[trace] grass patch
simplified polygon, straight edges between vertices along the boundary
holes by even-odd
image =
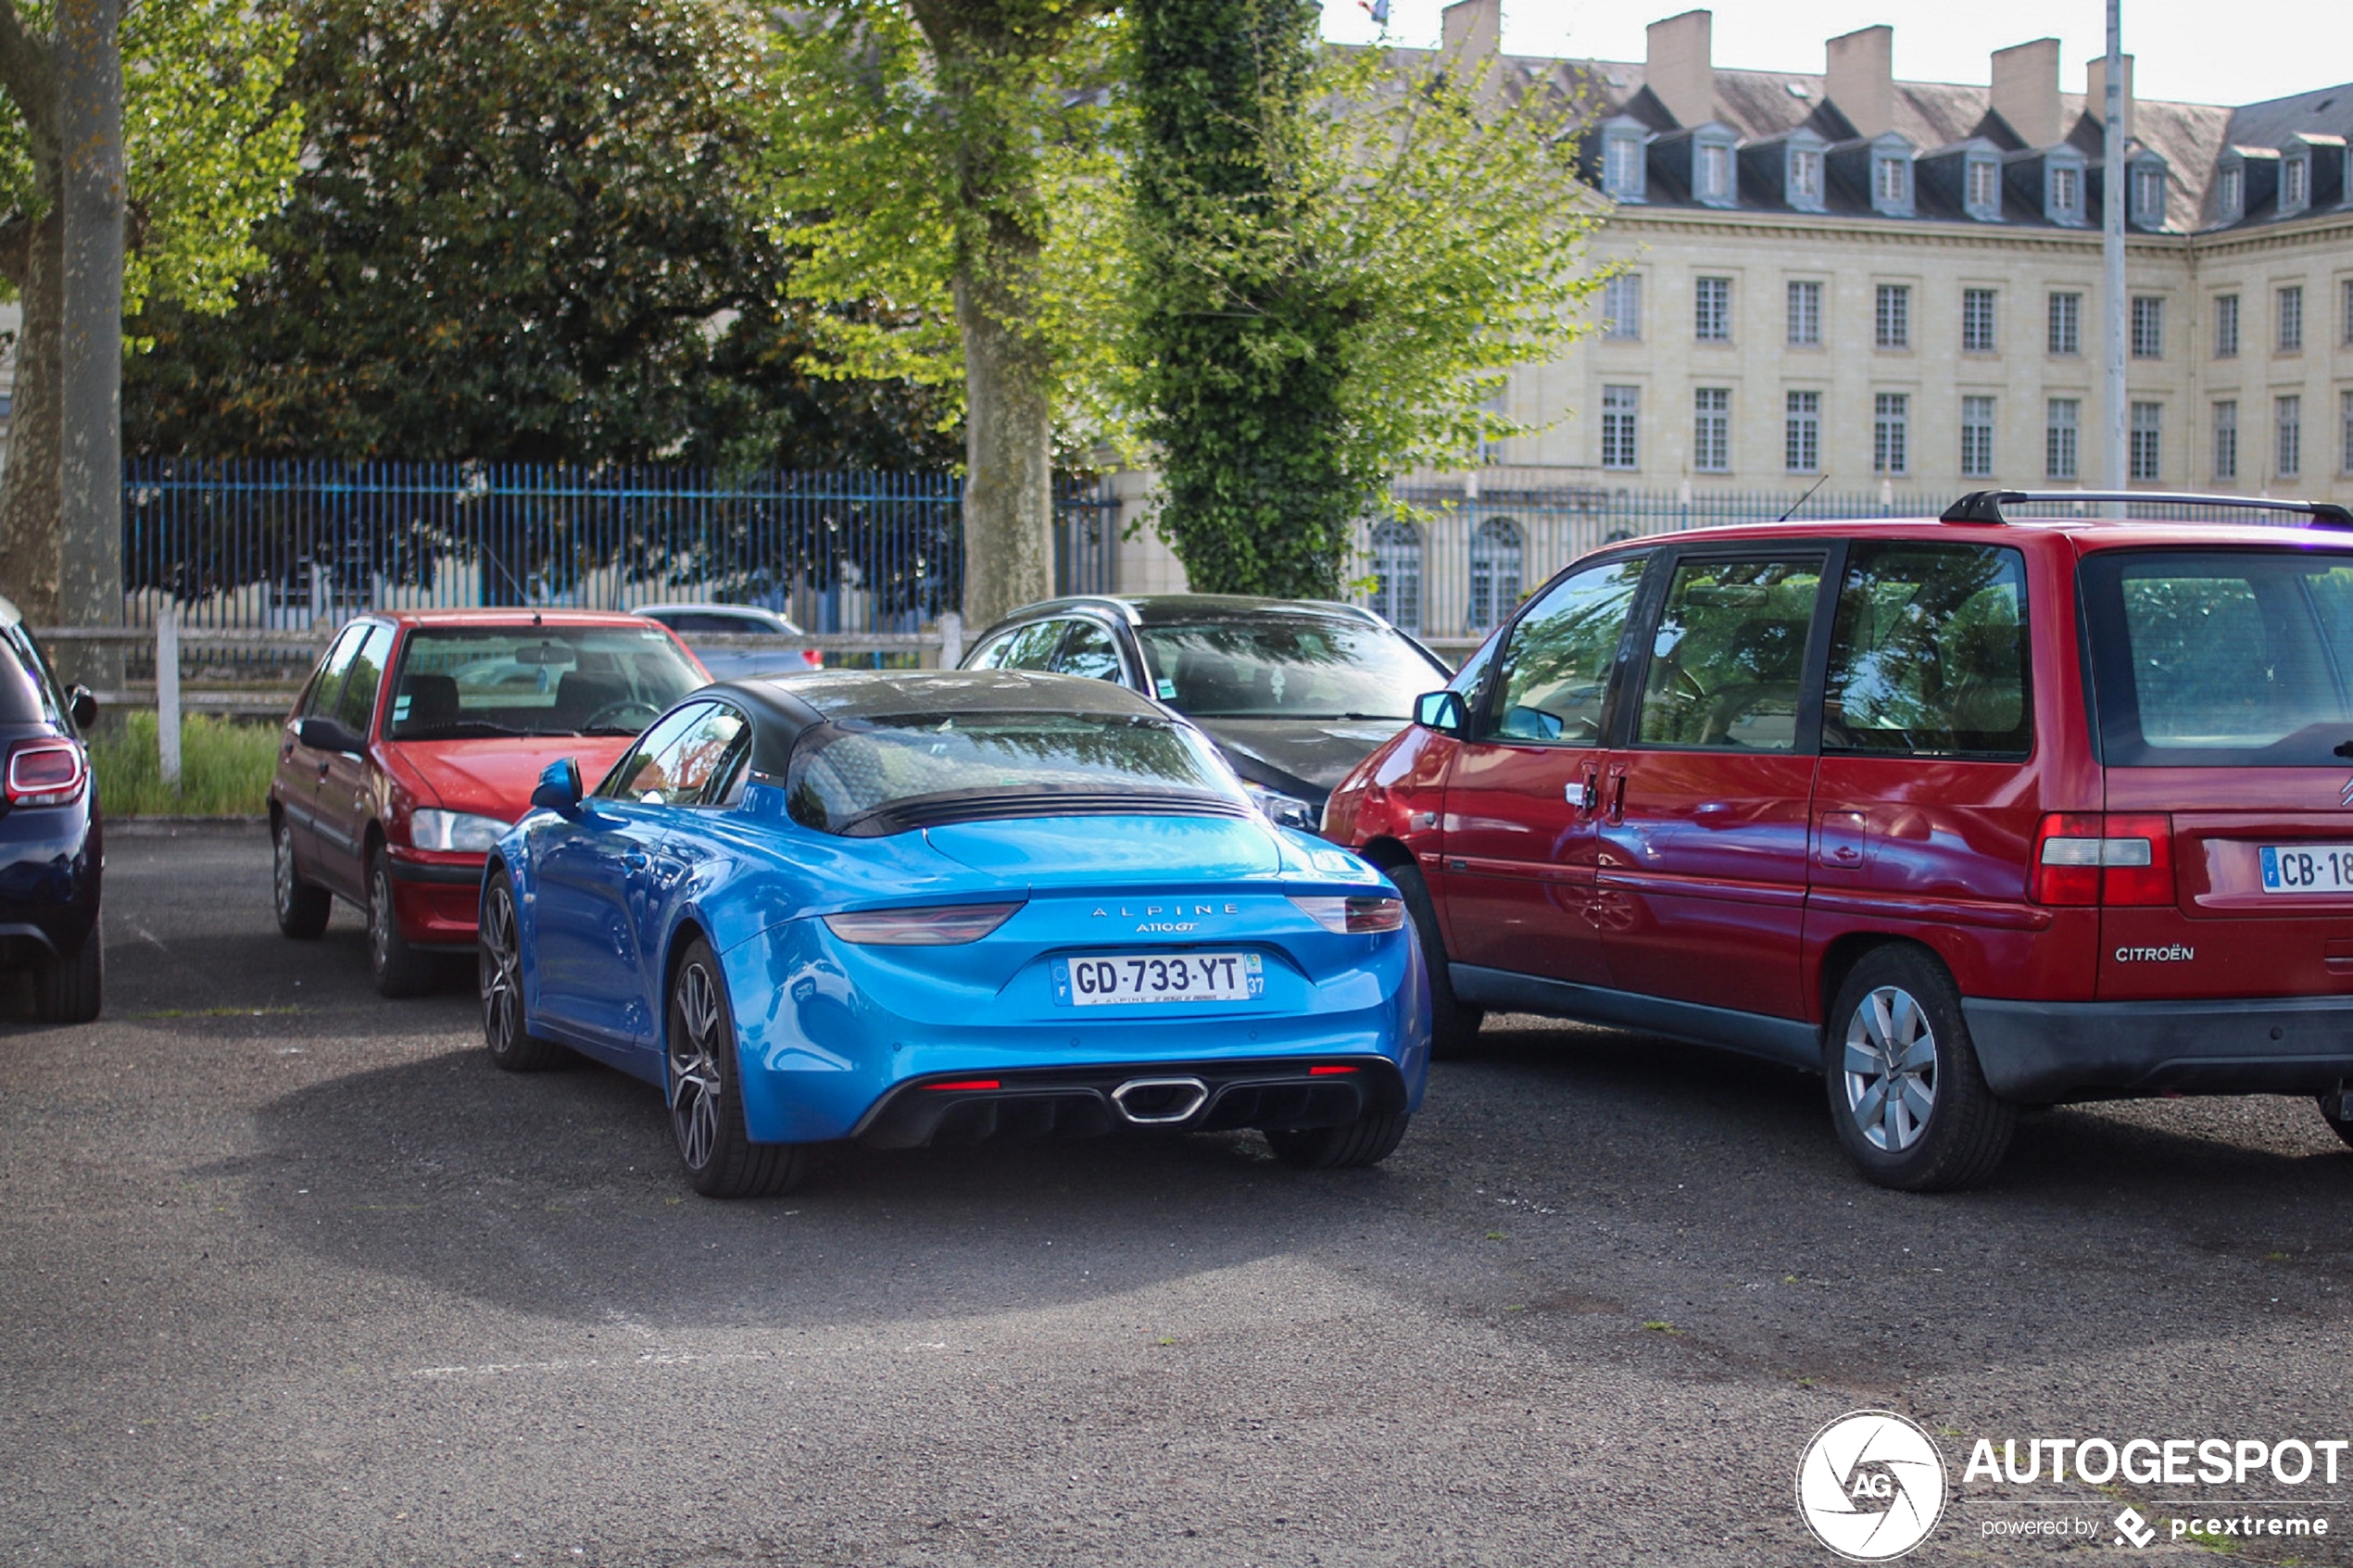
[[[265,811],[268,788],[276,765],[280,726],[206,715],[184,716],[182,726],[182,781],[176,792],[160,779],[157,714],[137,709],[91,737],[90,752],[104,813],[111,818],[148,815],[259,815]]]

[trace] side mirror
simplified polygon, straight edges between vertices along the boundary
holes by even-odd
[[[1466,709],[1462,695],[1449,688],[1422,695],[1416,700],[1415,721],[1421,726],[1452,735],[1461,736],[1468,726]]]
[[[566,758],[550,764],[544,770],[531,797],[531,806],[552,810],[568,819],[576,817],[580,811],[583,794],[581,776],[575,760]]]
[[[316,751],[358,754],[365,748],[362,741],[336,720],[321,716],[310,716],[300,720],[296,737],[303,746]]]
[[[69,713],[77,730],[86,732],[95,723],[98,714],[98,705],[95,696],[84,685],[76,684],[69,686],[66,694]]]

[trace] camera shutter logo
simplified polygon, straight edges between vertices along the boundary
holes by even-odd
[[[1914,1549],[1934,1530],[1947,1500],[1947,1478],[1942,1455],[1925,1430],[1905,1417],[1889,1411],[1861,1411],[1838,1418],[1818,1431],[1806,1449],[1796,1474],[1799,1512],[1816,1537],[1833,1552],[1853,1561],[1878,1562],[1894,1559]]]

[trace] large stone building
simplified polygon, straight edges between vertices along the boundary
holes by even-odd
[[[1410,491],[1435,521],[1367,531],[1365,567],[1382,584],[1371,602],[1436,639],[1475,635],[1567,559],[1612,533],[1740,515],[1741,505],[1824,483],[1824,500],[1927,504],[1974,487],[2097,487],[2103,483],[2101,221],[2108,170],[2099,118],[2104,61],[2090,62],[2084,94],[2063,91],[2058,42],[2045,38],[1994,53],[1985,84],[1895,81],[1887,26],[1830,39],[1820,74],[1718,69],[1705,10],[1654,23],[1640,63],[1499,56],[1500,0],[1464,0],[1444,12],[1444,48],[1470,70],[1491,65],[1505,91],[1556,93],[1583,109],[1589,178],[1608,208],[1590,249],[1614,278],[1593,299],[1594,330],[1560,360],[1513,374],[1505,410],[1536,433],[1497,444],[1472,473],[1412,475]],[[2131,483],[2145,488],[2353,498],[2353,84],[2239,107],[2133,99],[2126,78]],[[1116,563],[1123,588],[1175,586],[1182,574],[1155,541],[1137,541]]]

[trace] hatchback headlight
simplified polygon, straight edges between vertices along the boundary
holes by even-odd
[[[1314,833],[1319,829],[1321,814],[1319,808],[1303,799],[1262,787],[1245,781],[1245,788],[1252,801],[1267,819],[1277,826],[1295,828]]]
[[[416,848],[441,851],[489,852],[508,829],[509,823],[494,817],[422,808],[410,813],[410,838]]]

